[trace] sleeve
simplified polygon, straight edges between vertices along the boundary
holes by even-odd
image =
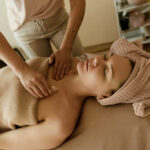
[[[138,40],[139,41],[130,42],[123,38],[119,38],[121,39],[116,40],[112,45],[110,49],[110,53],[113,54],[119,55],[122,56],[128,53],[137,51],[142,50],[143,50],[142,42]]]
[[[141,117],[145,117],[149,115],[150,115],[150,99],[146,100],[133,103],[133,108],[136,115]]]

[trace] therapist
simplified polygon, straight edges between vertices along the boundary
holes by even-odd
[[[2,33],[0,31],[0,59],[4,61],[13,71],[20,80],[22,84],[26,89],[29,92],[34,96],[38,98],[43,98],[49,96],[53,91],[47,81],[43,75],[35,70],[31,69],[24,61],[21,57],[17,55],[17,54],[11,47]]]
[[[80,41],[77,35],[78,31],[83,19],[85,10],[85,0],[70,0],[70,14],[68,15],[64,7],[64,0],[11,0],[6,0],[7,11],[9,23],[14,35],[18,42],[25,52],[28,57],[30,58],[39,56],[48,57],[50,56],[49,60],[50,64],[54,62],[54,67],[52,77],[57,80],[61,79],[64,75],[68,73],[71,65],[71,56],[78,56],[83,54],[83,49]],[[58,50],[52,54],[52,50],[50,42],[53,43]]]

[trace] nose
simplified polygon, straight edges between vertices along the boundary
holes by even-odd
[[[93,59],[93,63],[92,63],[94,67],[96,67],[100,65],[104,65],[105,63],[104,59],[103,58],[99,56],[100,57],[94,57]]]

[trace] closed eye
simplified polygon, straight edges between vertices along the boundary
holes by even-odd
[[[105,65],[103,70],[104,74],[105,78],[106,76],[106,72],[107,66]],[[104,60],[107,61],[107,55],[106,54],[102,55],[104,56]]]

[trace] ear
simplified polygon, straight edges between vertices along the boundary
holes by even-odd
[[[101,95],[97,95],[96,99],[98,100],[110,97],[111,96],[111,92],[107,92],[107,93]]]
[[[103,95],[97,95],[96,99],[98,100],[103,99],[104,99]]]

